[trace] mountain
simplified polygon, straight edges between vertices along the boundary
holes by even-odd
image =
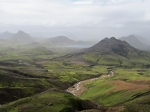
[[[126,56],[124,55],[128,53],[126,52],[130,52],[128,51],[131,50],[137,51],[137,49],[136,49],[127,43],[127,42],[119,40],[114,37],[109,38],[111,39],[107,38],[106,38],[102,40],[93,46],[87,49],[86,51],[91,52],[101,52],[103,54],[110,54],[114,53],[122,56]]]
[[[95,42],[85,41],[76,41],[69,38],[65,36],[56,36],[58,37],[48,38],[50,39],[45,39],[45,40],[40,42],[41,44],[42,45],[48,47],[62,47],[65,48],[63,47],[74,48],[87,48],[87,46],[91,46],[95,44]]]
[[[40,112],[75,112],[83,111],[86,112],[103,112],[100,110],[104,110],[104,109],[109,111],[111,109],[109,109],[102,107],[99,109],[96,103],[92,102],[88,100],[82,100],[76,97],[71,94],[57,89],[52,89],[54,90],[48,90],[35,95],[33,95],[29,97],[23,98],[8,104],[4,105],[0,108],[0,112],[9,112],[13,111],[16,112],[19,110],[21,112],[35,112],[33,111]],[[9,96],[5,93],[4,97]],[[94,111],[86,111],[90,109]],[[1,96],[4,94],[4,92],[1,92],[2,95]],[[17,111],[14,111],[15,108]],[[10,97],[6,98],[8,99]],[[113,112],[115,111],[110,111]],[[18,90],[17,92],[19,92]]]
[[[81,64],[81,61],[91,63],[89,64],[96,65],[94,64],[106,65],[127,66],[144,66],[148,64],[150,64],[150,55],[148,52],[139,50],[133,47],[125,41],[122,41],[117,39],[113,37],[109,38],[106,38],[102,40],[93,46],[87,49],[83,50],[80,52],[72,54],[66,55],[64,58],[71,60],[74,60],[74,62],[80,62]]]
[[[132,35],[135,37],[144,44],[146,45],[150,45],[149,43],[150,42],[146,40],[140,36],[136,35]]]
[[[18,31],[17,33],[13,35],[10,39],[11,42],[20,43],[29,43],[34,42],[32,37],[28,34],[22,31]]]
[[[116,54],[124,57],[129,58],[128,55],[129,52],[132,51],[137,52],[138,50],[133,47],[126,42],[124,41],[119,40],[114,37],[109,38],[111,39],[107,38],[106,38],[102,40],[93,46],[86,50],[86,52],[91,52],[89,53],[94,52],[98,52],[104,55],[109,55]]]
[[[107,38],[106,38],[102,40],[95,45],[88,49],[84,51],[86,54],[85,56],[87,60],[90,57],[92,59],[98,64],[111,64],[127,65],[133,65],[138,63],[139,64],[143,64],[149,62],[150,62],[150,57],[149,53],[139,50],[133,47],[125,41],[122,41],[117,39],[113,37],[109,38],[111,39]],[[92,54],[93,56],[90,55]]]
[[[0,33],[0,38],[3,39],[7,39],[11,38],[14,34],[6,31],[7,32],[5,32],[1,34]]]
[[[50,38],[43,41],[42,44],[48,46],[57,46],[68,45],[76,43],[75,42],[75,41],[68,38],[69,37],[62,36],[58,36],[56,37]]]
[[[122,37],[119,39],[127,42],[134,47],[141,50],[146,50],[150,49],[149,42],[142,38],[142,37],[135,35],[130,35],[126,37]]]

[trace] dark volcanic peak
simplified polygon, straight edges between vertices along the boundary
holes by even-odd
[[[88,49],[91,49],[99,51],[100,50],[101,51],[102,50],[109,49],[109,50],[114,48],[115,47],[123,45],[126,46],[131,47],[127,42],[119,40],[114,37],[110,37],[112,38],[106,38],[102,40],[95,45]]]
[[[88,52],[99,52],[103,54],[115,54],[113,53],[126,57],[128,53],[128,52],[133,51],[135,51],[136,53],[137,49],[128,44],[126,41],[122,41],[115,38],[116,37],[112,37],[110,38],[106,38],[97,43],[97,44],[86,50]]]

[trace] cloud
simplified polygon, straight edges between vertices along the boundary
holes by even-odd
[[[146,11],[148,12],[145,12],[144,18],[146,21],[150,21],[150,11]]]
[[[42,29],[44,27],[51,30],[55,29],[56,32],[57,28],[59,31],[62,30],[61,32],[76,32],[83,31],[84,34],[89,32],[89,35],[97,35],[95,36],[108,34],[109,31],[111,33],[108,35],[116,34],[117,31],[121,31],[122,35],[128,33],[132,33],[132,28],[136,29],[133,32],[133,33],[141,31],[146,30],[150,27],[146,25],[150,20],[150,11],[149,13],[150,7],[149,8],[150,1],[148,0],[12,0],[0,0],[0,16],[1,14],[0,22],[1,26],[0,30],[4,30],[2,27],[16,26],[16,29],[21,27],[22,28],[26,26],[35,27],[36,26]],[[140,28],[137,28],[139,24],[140,22]],[[99,33],[101,29],[104,32]],[[125,33],[122,32],[125,31]]]
[[[83,5],[88,4],[93,4],[94,1],[92,0],[77,0],[72,3],[74,4],[82,4],[80,5],[85,4]]]

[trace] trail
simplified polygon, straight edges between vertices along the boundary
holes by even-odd
[[[97,78],[94,78],[82,81],[79,82],[75,84],[71,87],[69,87],[66,91],[73,94],[73,95],[78,97],[82,95],[88,88],[84,87],[84,83],[92,81],[96,80],[95,81],[101,78],[105,78],[110,76],[112,75],[103,75]]]

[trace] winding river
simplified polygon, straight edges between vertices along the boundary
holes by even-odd
[[[109,77],[111,75],[101,75],[100,77],[96,78],[89,79],[87,80],[81,81],[75,84],[71,87],[69,87],[66,91],[73,94],[75,96],[80,97],[87,89],[84,85],[84,83],[92,81],[97,80],[101,78]]]

